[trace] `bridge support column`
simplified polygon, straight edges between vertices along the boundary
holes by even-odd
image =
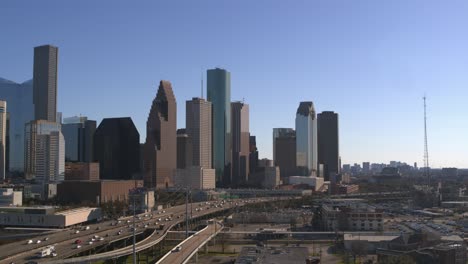
[[[208,252],[208,242],[207,242],[204,247],[204,253],[207,254]]]
[[[195,263],[198,263],[198,251],[196,252],[194,258],[195,256]]]

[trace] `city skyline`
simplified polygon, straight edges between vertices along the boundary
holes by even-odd
[[[109,47],[111,40],[99,37],[96,46],[91,49],[72,43],[75,38],[95,36],[99,29],[109,29],[104,37],[116,38],[113,24],[104,25],[73,37],[62,31],[66,26],[81,27],[73,23],[74,16],[69,9],[38,24],[44,28],[52,28],[58,31],[33,28],[38,31],[32,36],[15,32],[28,33],[30,23],[11,23],[20,12],[33,18],[38,15],[12,3],[5,7],[10,10],[0,21],[11,21],[0,28],[12,39],[0,54],[8,63],[0,65],[0,77],[21,82],[32,78],[32,47],[45,44],[51,44],[60,47],[60,76],[58,80],[58,110],[69,116],[82,114],[100,122],[105,117],[132,116],[141,135],[140,142],[145,136],[146,112],[150,105],[144,99],[152,94],[149,88],[154,89],[160,79],[168,79],[174,84],[176,97],[184,101],[200,94],[200,73],[219,65],[232,73],[232,101],[244,99],[250,106],[251,134],[256,135],[260,158],[272,158],[271,129],[275,127],[294,127],[294,112],[299,101],[314,100],[317,112],[332,111],[340,114],[340,153],[343,165],[363,162],[386,162],[394,160],[423,164],[423,120],[422,97],[427,91],[428,101],[428,135],[431,167],[468,167],[465,160],[467,141],[463,137],[468,129],[465,125],[455,121],[467,115],[463,106],[464,88],[468,82],[464,74],[468,68],[466,55],[461,48],[467,45],[467,39],[458,36],[466,19],[463,14],[467,4],[438,5],[428,2],[418,19],[413,19],[411,14],[420,7],[417,3],[404,3],[405,11],[397,7],[403,3],[387,3],[379,6],[369,3],[364,7],[359,0],[355,5],[345,4],[341,6],[325,3],[310,4],[303,11],[294,5],[275,5],[267,7],[268,13],[257,19],[253,14],[260,9],[260,4],[252,4],[252,11],[243,14],[246,21],[235,26],[229,19],[221,19],[218,26],[210,25],[207,19],[193,25],[201,27],[193,33],[210,39],[203,31],[218,29],[222,26],[232,26],[233,37],[224,38],[235,43],[218,40],[216,48],[206,49],[197,44],[187,51],[198,54],[181,59],[175,58],[165,69],[158,66],[158,61],[150,63],[163,51],[169,55],[162,58],[177,57],[185,45],[179,44],[174,50],[164,44],[155,45],[154,39],[148,39],[148,44],[139,43],[141,48],[126,66],[119,65],[108,56],[125,51],[126,46]],[[278,15],[282,7],[297,12],[297,21],[281,20],[291,32],[285,32],[280,23],[269,26],[266,22]],[[159,18],[150,18],[149,13],[143,12],[140,22],[148,22],[137,33],[128,33],[138,40],[144,39],[145,33],[153,27],[156,32],[165,31],[155,25]],[[300,51],[279,52],[278,48],[287,43],[283,40],[273,43],[283,33],[292,49]],[[346,27],[345,22],[362,13],[370,14],[376,26],[361,17]],[[319,43],[306,48],[314,39],[305,37],[303,33],[316,33],[318,38],[323,37]],[[348,39],[349,46],[324,48],[338,40]],[[176,36],[185,30],[176,26],[171,34],[175,43],[184,37]],[[182,129],[184,117],[183,105],[179,105],[177,111],[181,115],[176,126]],[[119,74],[128,67],[135,67],[140,73]],[[90,10],[91,22],[101,22],[95,11]],[[239,44],[238,39],[253,38],[249,46]],[[240,12],[239,8],[232,4],[214,9],[233,8],[233,12]],[[113,99],[102,106],[99,101],[104,95]],[[121,109],[122,98],[131,102],[127,109]],[[63,25],[53,25],[54,21],[63,16]],[[451,17],[442,16],[440,9],[451,12]],[[194,20],[194,14],[181,12],[189,17],[185,22]],[[346,14],[345,7],[353,8],[354,15]],[[110,20],[118,25],[117,16],[110,14]],[[384,10],[388,11],[385,21],[377,19],[384,14]],[[344,17],[333,24],[332,19],[340,15]],[[283,95],[283,87],[288,87],[288,96]],[[89,91],[94,91],[97,98],[90,98]],[[125,88],[140,92],[131,95]],[[159,6],[171,11],[175,6]],[[189,33],[185,42],[196,37]],[[281,102],[282,108],[273,107],[276,102]],[[310,11],[316,16],[308,17],[306,10]],[[353,39],[346,29],[358,36]],[[149,10],[154,10],[157,6],[149,4]],[[75,14],[80,15],[84,10],[79,8]],[[249,29],[248,22],[258,26]],[[264,36],[256,36],[265,29]],[[134,10],[130,10],[130,16],[135,16]],[[268,114],[275,118],[262,118]],[[321,8],[325,15],[318,14]],[[330,55],[338,50],[337,56]]]

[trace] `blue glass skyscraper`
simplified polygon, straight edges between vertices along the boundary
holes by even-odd
[[[207,71],[207,98],[212,104],[212,148],[213,166],[216,171],[216,187],[229,187],[231,183],[231,148],[232,144],[231,129],[231,90],[230,73],[224,69],[216,68]]]

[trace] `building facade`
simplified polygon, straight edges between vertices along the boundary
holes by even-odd
[[[213,166],[216,171],[216,182],[217,186],[222,186],[227,187],[231,185],[231,165],[232,161],[231,156],[232,153],[231,148],[232,144],[231,131],[231,80],[230,72],[219,68],[207,70],[207,100],[212,103],[212,150]]]
[[[297,110],[296,119],[296,163],[299,174],[303,176],[316,176],[317,174],[318,155],[317,136],[317,124],[316,113],[312,102],[301,102]]]
[[[201,98],[194,98],[191,100],[186,102],[186,132],[192,141],[192,165],[202,167],[208,169],[212,169],[212,141],[211,143],[212,135],[212,108],[211,103]]]
[[[178,129],[177,132],[177,169],[184,169],[189,167],[193,165],[192,158],[193,160],[193,145],[191,137],[187,134],[185,129]]]
[[[317,120],[318,134],[318,163],[324,165],[324,170],[323,174],[326,181],[330,179],[330,174],[336,174],[340,173],[339,158],[339,133],[338,118],[338,114],[331,111],[325,111],[318,114]]]
[[[56,122],[57,114],[57,81],[58,59],[58,48],[50,45],[46,45],[42,46],[34,47],[33,85],[33,97],[35,120],[46,120],[52,122]]]
[[[92,120],[87,120],[87,117],[78,117],[74,117],[64,118],[62,126],[62,132],[64,136],[66,144],[66,153],[65,155],[66,161],[75,162],[91,162],[93,159],[93,138],[96,128],[96,121]]]
[[[273,128],[273,160],[276,165],[276,138],[281,137],[289,136],[293,133],[295,138],[295,130],[291,128]]]
[[[65,180],[67,181],[74,180],[74,181],[78,180],[82,180],[97,181],[100,179],[99,172],[99,163],[95,162],[91,163],[77,162],[66,162],[65,165]]]
[[[0,100],[0,180],[5,179],[6,175],[6,151],[7,137],[6,139],[7,131],[7,102],[5,101]]]
[[[139,141],[140,137],[135,125],[130,117],[123,117],[119,118],[104,118],[94,133],[94,150],[93,154],[95,163],[99,161],[100,179],[127,180],[140,177],[140,145]]]
[[[283,182],[287,182],[287,178],[290,176],[296,175],[296,135],[294,129],[288,129],[287,132],[281,133],[277,133],[277,136],[275,138],[275,131],[274,134],[274,154],[275,158],[274,165],[280,167],[280,172],[281,178]]]
[[[168,81],[161,80],[159,86],[156,96],[152,103],[147,122],[147,131],[145,144],[144,161],[144,178],[146,187],[154,188],[167,188],[173,185],[174,177],[176,172],[177,162],[177,145],[176,124],[177,120],[176,105],[176,100],[173,92],[171,83]]]
[[[249,128],[249,105],[242,102],[232,102],[231,105],[231,118],[232,126],[231,124],[232,134],[232,178],[231,186],[235,187],[247,183],[249,174],[249,139],[250,135]]]
[[[0,79],[0,99],[6,101],[8,105],[7,111],[9,118],[9,128],[7,132],[8,137],[8,141],[6,145],[6,160],[8,160],[8,164],[9,172],[24,172],[24,163],[25,153],[24,138],[25,124],[34,119],[34,113],[32,80],[27,81],[20,84],[4,79]]]
[[[27,179],[34,179],[37,185],[41,186],[43,190],[39,195],[42,197],[46,196],[45,194],[46,184],[60,182],[64,180],[65,164],[65,143],[64,138],[61,132],[61,125],[57,123],[44,120],[37,120],[26,123],[25,130],[25,175]]]

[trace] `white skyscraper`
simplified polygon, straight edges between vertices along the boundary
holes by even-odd
[[[6,132],[7,126],[6,128],[7,110],[7,102],[5,101],[1,101],[0,99],[0,179],[5,179],[6,156],[6,138],[7,130]]]
[[[64,180],[65,164],[65,141],[62,133],[61,132],[61,124],[44,120],[36,120],[26,124],[25,130],[25,144],[26,148],[25,152],[25,167],[26,177],[29,179],[35,179],[37,184],[43,186],[41,197],[45,192],[45,186],[49,183],[59,182]]]
[[[301,102],[298,108],[296,116],[296,163],[298,170],[302,176],[317,176],[317,171],[318,150],[317,141],[317,124],[316,113],[312,102]]]

